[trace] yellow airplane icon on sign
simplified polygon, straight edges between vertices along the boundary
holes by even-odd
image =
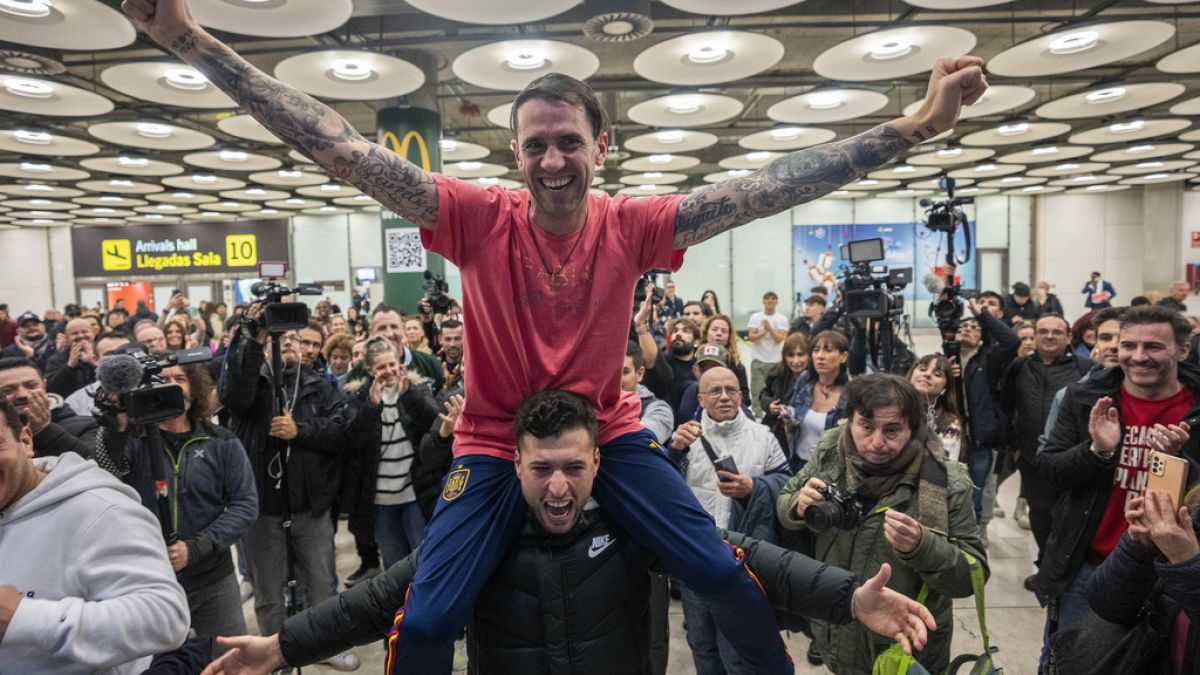
[[[132,265],[130,241],[125,239],[105,240],[101,241],[102,257],[102,268],[107,271],[131,270]]]

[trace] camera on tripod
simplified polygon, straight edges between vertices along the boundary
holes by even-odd
[[[887,266],[872,266],[872,263],[884,260],[884,246],[882,237],[849,242],[841,247],[842,258],[850,261],[850,266],[844,267],[840,281],[841,291],[846,317],[853,319],[872,319],[881,320],[902,315],[904,306],[904,300],[901,292],[912,280],[912,268],[898,268],[889,270]]]
[[[423,285],[425,293],[423,298],[434,314],[447,314],[451,309],[453,302],[448,294],[449,286],[444,277],[425,270]]]
[[[945,233],[947,237],[946,263],[950,269],[969,262],[971,245],[970,231],[966,214],[962,207],[966,204],[973,204],[973,198],[954,197],[955,179],[943,175],[939,180],[939,186],[947,192],[947,199],[939,201],[921,199],[920,205],[927,208],[925,226],[932,232]],[[963,289],[955,280],[952,272],[947,272],[945,284],[936,301],[930,304],[929,314],[937,323],[942,339],[943,353],[948,357],[960,356],[961,350],[956,338],[966,300],[979,297],[976,289]],[[962,261],[955,260],[953,247],[956,232],[961,227],[966,237],[966,255]]]
[[[309,311],[307,305],[301,302],[282,302],[283,297],[293,295],[320,295],[323,291],[321,284],[301,283],[292,288],[279,284],[276,280],[286,276],[287,264],[283,262],[260,262],[259,273],[264,280],[251,285],[251,293],[265,304],[261,322],[269,333],[278,335],[291,330],[298,330],[306,327],[309,322]]]

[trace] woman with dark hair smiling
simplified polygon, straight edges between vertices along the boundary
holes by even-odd
[[[808,367],[798,378],[791,400],[793,429],[790,438],[788,457],[793,472],[798,471],[811,458],[812,452],[824,431],[834,427],[842,415],[844,407],[844,386],[849,380],[847,364],[849,353],[849,342],[843,334],[835,331],[824,331],[812,338]]]

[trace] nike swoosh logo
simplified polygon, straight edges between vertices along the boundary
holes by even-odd
[[[588,550],[588,558],[595,558],[601,554],[605,550],[615,542],[610,536],[604,536],[598,540],[594,539]]]

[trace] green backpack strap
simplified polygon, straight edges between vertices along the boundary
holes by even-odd
[[[990,655],[991,651],[989,635],[986,624],[985,609],[984,575],[981,563],[973,556],[963,550],[962,554],[969,564],[977,615],[986,655]]]

